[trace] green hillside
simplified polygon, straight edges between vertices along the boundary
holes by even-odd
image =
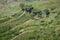
[[[33,12],[29,13],[27,11],[24,15],[23,13],[24,13],[21,9],[21,4],[20,6],[21,2],[15,2],[8,4],[0,4],[0,40],[60,40],[60,1],[58,0],[45,0],[47,1],[43,0],[39,1],[40,0],[36,1],[28,2],[27,1],[23,3],[27,6],[25,7],[32,5],[34,7],[33,11],[42,11],[42,18],[40,17],[36,17],[39,15],[36,15],[34,16]],[[44,9],[48,9],[50,13],[49,17],[45,17],[46,15],[44,11]],[[52,10],[51,9],[51,8],[55,8],[54,12],[55,12],[54,14]]]

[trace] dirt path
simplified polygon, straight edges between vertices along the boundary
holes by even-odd
[[[10,40],[15,40],[17,38],[21,35],[26,34],[24,33],[35,31],[33,30],[27,30],[29,31],[25,31],[16,36],[12,39]]]
[[[19,36],[27,32],[35,31],[32,29],[36,27],[29,27],[24,29],[23,29],[18,32],[21,33],[10,40],[13,40]]]
[[[1,24],[0,27],[10,26],[19,22],[17,21],[19,19],[26,13],[24,11],[17,19],[17,20],[15,19],[12,21],[10,20],[9,22]]]
[[[15,29],[19,29],[20,27],[20,25],[21,25],[21,27],[24,22],[23,23],[9,30],[9,31],[4,32],[7,33],[10,31],[14,31]]]
[[[19,18],[20,18],[27,12],[24,11],[20,16]]]

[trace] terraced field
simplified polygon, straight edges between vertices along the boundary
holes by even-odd
[[[5,4],[4,9],[3,8],[0,12],[0,40],[60,40],[60,5],[58,1],[57,0],[53,1],[41,1],[37,2],[39,1],[29,2],[24,3],[30,5],[31,3],[33,7],[37,10],[42,10],[42,12],[46,7],[48,10],[49,8],[50,13],[49,17],[44,17],[46,16],[43,11],[43,15],[42,14],[43,17],[42,18],[38,17],[38,19],[34,18],[36,16],[33,16],[33,13],[27,13],[22,11],[20,7],[20,3],[12,3],[8,5],[6,5]],[[50,9],[52,8],[55,7],[56,9],[55,8],[56,12],[57,13],[52,13],[52,11]],[[2,10],[3,10],[3,11],[2,12]]]

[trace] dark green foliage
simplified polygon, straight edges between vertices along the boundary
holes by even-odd
[[[12,28],[10,27],[3,27],[1,28],[0,29],[0,33],[3,33],[7,31],[5,30],[10,30]]]
[[[0,20],[0,23],[3,23],[11,19],[12,18],[6,18],[2,20]]]

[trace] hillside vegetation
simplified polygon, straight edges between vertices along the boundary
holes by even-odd
[[[33,10],[31,13],[26,12],[24,13],[25,12],[21,10],[21,4],[20,6],[21,2],[14,2],[7,4],[0,4],[1,5],[0,8],[0,40],[60,40],[60,1],[58,0],[48,0],[44,1],[44,0],[41,1],[37,0],[39,1],[34,1],[30,2],[32,1],[27,2],[27,1],[22,3],[27,6],[24,7],[26,7],[32,5],[34,9]],[[35,11],[42,11],[42,17],[39,16],[38,18],[38,15],[33,14],[34,10]],[[49,17],[46,17],[46,15],[44,11],[44,9],[48,9],[50,13]],[[54,10],[50,10],[53,8],[56,8]]]

